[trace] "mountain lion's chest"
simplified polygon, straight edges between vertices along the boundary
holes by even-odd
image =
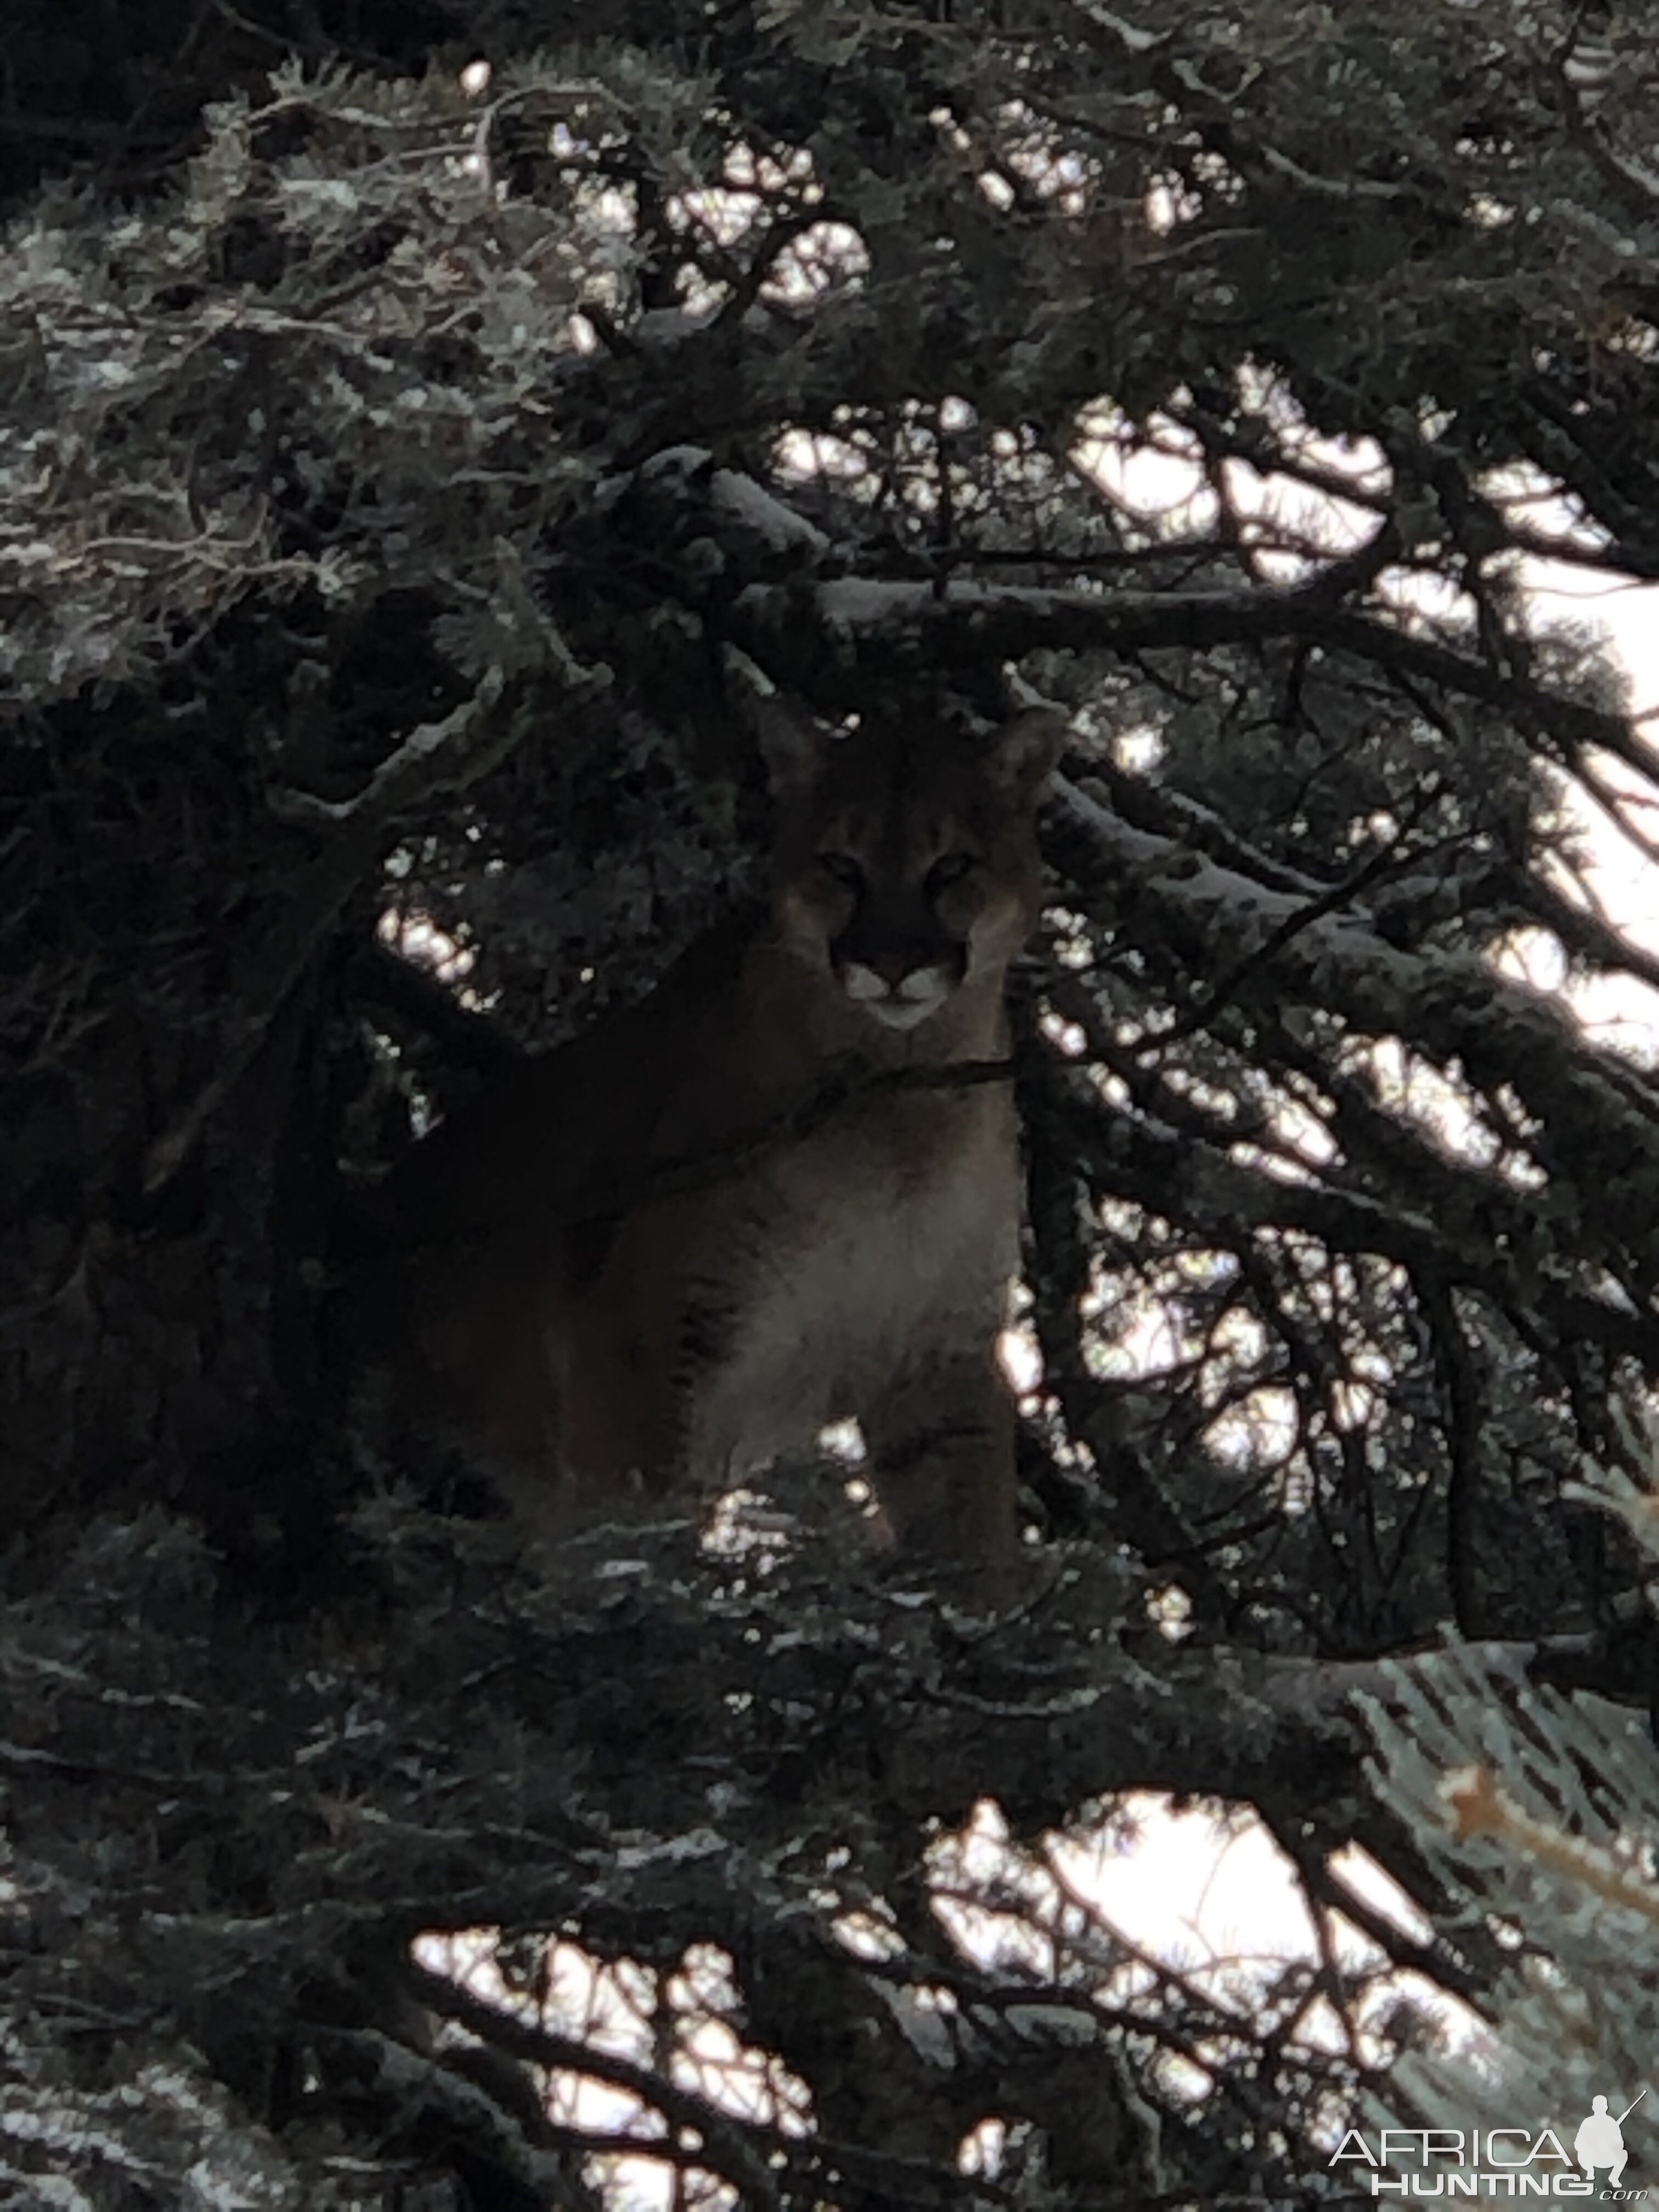
[[[915,1119],[908,1144],[882,1144],[865,1133],[802,1144],[751,1177],[724,1217],[710,1222],[687,1267],[686,1301],[720,1318],[690,1381],[690,1455],[702,1480],[717,1482],[787,1450],[809,1448],[826,1423],[858,1414],[903,1371],[987,1343],[999,1324],[1008,1279],[1018,1261],[1018,1197],[1012,1113],[989,1098]]]

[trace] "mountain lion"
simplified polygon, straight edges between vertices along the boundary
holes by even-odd
[[[770,702],[761,720],[777,817],[766,909],[723,924],[693,946],[651,995],[515,1074],[416,1152],[404,1188],[404,1396],[417,1420],[459,1437],[544,1531],[611,1512],[626,1492],[714,1495],[848,1415],[861,1425],[875,1491],[892,1537],[927,1555],[977,1565],[1007,1555],[1014,1540],[1013,1411],[993,1357],[1018,1249],[1019,1186],[1015,1109],[1006,1073],[1006,974],[1038,917],[1042,880],[1033,812],[1061,735],[1058,715],[1039,708],[982,740],[942,730],[829,732]]]

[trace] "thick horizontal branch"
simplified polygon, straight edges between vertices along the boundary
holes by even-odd
[[[1110,592],[1000,584],[954,577],[945,580],[830,580],[805,598],[798,589],[757,583],[740,594],[735,612],[744,642],[767,663],[833,682],[837,667],[866,661],[959,666],[1000,662],[1040,650],[1131,654],[1163,649],[1206,650],[1285,637],[1325,647],[1503,710],[1523,731],[1536,732],[1568,761],[1588,748],[1601,748],[1659,782],[1659,750],[1638,736],[1626,719],[1553,691],[1389,620],[1338,605],[1364,570],[1360,558],[1334,564],[1309,582],[1283,590]],[[815,611],[823,641],[821,668],[808,668],[812,649],[802,641],[805,609]]]
[[[1460,1063],[1468,1080],[1486,1090],[1511,1089],[1540,1127],[1533,1148],[1554,1180],[1574,1192],[1592,1249],[1622,1258],[1621,1274],[1648,1293],[1659,1270],[1642,1224],[1659,1218],[1659,1097],[1634,1068],[1589,1043],[1556,1003],[1526,986],[1503,979],[1480,957],[1430,947],[1405,951],[1385,941],[1359,915],[1311,914],[1291,895],[1271,889],[1176,842],[1133,827],[1077,786],[1062,782],[1054,808],[1060,860],[1101,917],[1192,973],[1235,976],[1234,1001],[1248,1008],[1251,994],[1339,1013],[1358,1037],[1402,1037],[1441,1064]]]
[[[1284,591],[1139,592],[994,584],[958,576],[943,580],[853,578],[823,580],[804,600],[799,590],[753,584],[740,595],[733,613],[745,640],[768,665],[799,664],[802,655],[802,612],[814,614],[831,663],[866,660],[985,663],[1012,659],[1038,649],[1134,652],[1164,647],[1204,648],[1304,632],[1316,614],[1331,615],[1334,594],[1343,588],[1328,571],[1314,581]]]

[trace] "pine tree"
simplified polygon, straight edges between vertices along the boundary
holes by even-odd
[[[1645,1519],[1584,1492],[1658,1361],[1659,1099],[1646,1066],[1516,976],[1516,947],[1547,947],[1567,982],[1659,975],[1597,893],[1589,821],[1644,866],[1656,754],[1593,636],[1540,620],[1527,563],[1547,556],[1594,584],[1659,575],[1651,17],[1550,4],[1340,9],[1277,0],[1177,20],[1057,0],[404,9],[241,5],[21,17],[0,88],[0,1030],[7,1100],[0,1173],[0,2202],[23,2206],[565,2206],[1299,2205],[1353,2194],[1328,2153],[1347,2127],[1581,2114],[1646,2063],[1652,1790]],[[1053,904],[1018,989],[1034,1387],[1021,1437],[1029,1583],[999,1620],[848,1555],[808,1469],[779,1476],[794,1533],[701,1549],[683,1519],[530,1570],[482,1487],[387,1454],[339,1316],[393,1168],[470,1088],[642,990],[742,888],[763,833],[763,781],[729,690],[734,653],[823,714],[990,719],[1022,685],[1064,709],[1072,743],[1045,821]],[[1234,1980],[1144,1955],[1074,1876],[1067,1838],[1132,1832],[1150,1790],[1264,1823],[1313,1917],[1315,1955]],[[1491,2023],[1474,2073],[1404,1987],[1451,1995]],[[1404,1930],[1347,1870],[1359,1844],[1424,1913]]]

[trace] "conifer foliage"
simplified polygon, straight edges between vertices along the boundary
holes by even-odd
[[[617,7],[183,1],[143,10],[21,9],[0,80],[0,2205],[73,2207],[1204,2207],[1340,2198],[1330,2148],[1370,2115],[1446,2127],[1644,2086],[1655,1802],[1644,1396],[1659,1359],[1659,1097],[1642,1044],[1586,1030],[1574,1003],[1639,1008],[1659,974],[1638,929],[1659,758],[1595,640],[1533,592],[1659,579],[1659,93],[1647,9],[1507,1],[1123,9],[1088,0],[630,0]],[[997,1621],[861,1555],[820,1468],[780,1472],[780,1506],[710,1547],[672,1522],[530,1570],[477,1483],[388,1455],[339,1316],[398,1160],[481,1077],[638,994],[744,884],[764,816],[760,774],[729,690],[735,654],[826,716],[986,721],[1024,687],[1064,708],[1072,743],[1044,822],[1053,902],[1019,986],[1018,1079],[1030,1170],[1022,1601]],[[1312,1933],[1262,1967],[1156,1956],[1114,1919],[1085,1864],[1146,1818],[1148,1790],[1264,1825]],[[1417,1913],[1382,1910],[1346,1846],[1388,1869]],[[1449,2000],[1486,2021],[1486,2071],[1463,2063]]]

